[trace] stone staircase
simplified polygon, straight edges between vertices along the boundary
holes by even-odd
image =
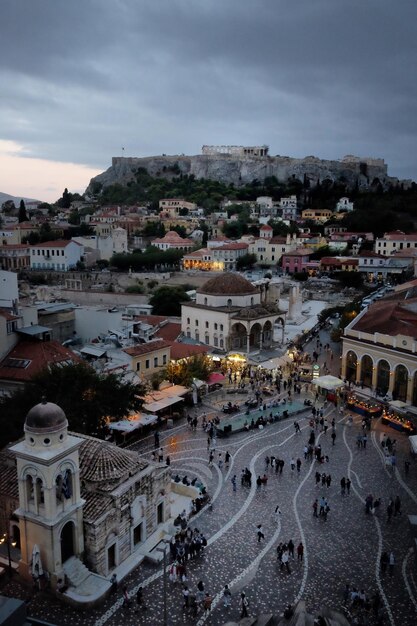
[[[63,568],[65,573],[68,584],[73,587],[80,587],[86,580],[91,574],[91,573],[88,569],[77,557],[74,556],[69,559],[63,564]]]

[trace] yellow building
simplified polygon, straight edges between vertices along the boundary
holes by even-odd
[[[333,217],[333,212],[329,210],[325,209],[306,209],[302,211],[302,220],[311,220],[318,223],[323,223],[327,221]]]
[[[155,340],[147,343],[127,348],[123,350],[131,359],[131,369],[136,372],[143,378],[148,378],[163,367],[167,366],[170,360],[171,343],[163,340]]]

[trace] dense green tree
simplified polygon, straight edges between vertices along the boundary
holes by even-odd
[[[183,286],[178,286],[172,287],[166,285],[155,290],[148,303],[152,306],[152,314],[156,315],[177,316],[181,316],[181,303],[190,301],[190,297],[187,294]]]
[[[256,254],[248,253],[238,258],[236,262],[236,269],[239,271],[252,268],[256,263],[257,262],[257,258]]]
[[[145,388],[123,381],[122,377],[115,374],[99,374],[87,364],[82,363],[61,367],[53,365],[38,374],[20,390],[10,397],[0,399],[0,447],[22,436],[25,417],[28,411],[44,397],[49,401],[57,403],[64,411],[68,420],[70,430],[91,435],[102,436],[105,424],[109,421],[123,419],[131,411],[140,409],[143,402],[141,398],[145,393]]]
[[[21,199],[19,207],[18,219],[19,223],[20,223],[24,222],[28,220],[28,217],[24,200],[22,199]]]
[[[204,354],[197,354],[184,359],[179,363],[170,363],[165,370],[165,374],[164,378],[170,382],[188,387],[191,387],[194,379],[205,381],[207,381],[213,368],[211,359]]]

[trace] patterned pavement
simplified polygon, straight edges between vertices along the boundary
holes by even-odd
[[[417,593],[414,555],[410,552],[413,542],[406,513],[417,513],[417,466],[413,459],[409,477],[403,475],[404,459],[408,457],[408,443],[405,436],[388,430],[376,420],[366,450],[356,448],[356,435],[361,430],[360,418],[355,417],[353,427],[345,426],[345,419],[336,426],[336,446],[331,445],[330,433],[319,435],[324,454],[329,454],[329,463],[320,466],[320,470],[332,475],[331,487],[315,487],[316,462],[304,461],[303,448],[310,431],[307,412],[300,420],[301,433],[296,435],[291,420],[269,425],[262,431],[238,434],[218,441],[217,449],[231,452],[232,461],[228,471],[208,467],[206,436],[201,430],[193,434],[184,425],[175,429],[175,448],[170,449],[173,471],[200,476],[214,496],[212,509],[203,511],[191,521],[191,527],[198,527],[209,539],[204,557],[189,563],[187,568],[191,593],[195,591],[197,582],[201,579],[214,598],[211,615],[206,619],[200,612],[196,619],[183,612],[181,588],[168,582],[167,607],[170,624],[197,623],[218,625],[239,617],[239,595],[243,589],[249,598],[250,614],[282,611],[286,603],[298,598],[306,600],[309,610],[317,612],[322,604],[340,608],[344,583],[348,582],[370,594],[379,591],[387,611],[386,623],[411,626],[417,622]],[[37,594],[29,605],[29,614],[63,625],[84,624],[89,626],[142,624],[152,626],[162,623],[163,607],[163,580],[161,568],[145,564],[128,576],[126,582],[131,593],[142,583],[147,609],[137,614],[135,602],[128,609],[122,609],[119,595],[112,596],[98,609],[80,613],[67,607],[63,610],[57,601],[44,594]],[[242,487],[239,480],[241,468],[249,467],[254,475],[263,474],[266,454],[286,460],[282,476],[269,471],[267,487]],[[277,564],[276,549],[278,542],[290,540],[304,543],[304,558],[302,563],[290,560],[291,574],[281,572]],[[398,446],[398,470],[393,473],[383,463],[380,442],[383,432],[394,433]],[[312,517],[312,501],[322,495],[329,499],[330,510],[327,521]],[[380,573],[379,559],[383,550],[394,551],[396,563],[393,576]],[[393,498],[398,494],[402,501],[402,515],[387,523],[385,509],[389,497]],[[382,498],[382,505],[376,515],[365,515],[364,499],[369,493]],[[232,608],[225,610],[219,595],[225,583],[232,589]],[[351,495],[342,497],[340,493],[340,477],[350,475],[352,482]],[[303,460],[299,476],[289,468],[292,455]],[[261,522],[266,539],[258,544],[255,528]],[[161,438],[165,448],[170,445],[172,431],[167,431]],[[236,472],[239,487],[233,492],[230,478]],[[274,510],[279,503],[282,513],[278,525],[275,519]],[[24,593],[14,581],[8,591]],[[141,446],[150,449],[150,439]],[[329,419],[335,411],[329,408]]]
[[[281,613],[287,603],[299,599],[305,600],[309,611],[317,614],[322,604],[340,609],[345,584],[349,583],[371,596],[378,590],[386,611],[384,625],[413,626],[417,623],[417,578],[415,554],[407,514],[417,513],[417,460],[410,459],[407,437],[374,421],[366,450],[356,446],[356,438],[361,429],[361,419],[356,415],[350,428],[333,407],[326,407],[329,422],[334,415],[336,422],[336,442],[333,447],[329,432],[317,434],[324,453],[329,456],[329,463],[318,466],[320,470],[333,475],[330,488],[315,485],[316,462],[304,461],[303,448],[309,436],[310,409],[298,419],[302,432],[296,435],[292,419],[269,425],[263,430],[237,434],[217,441],[217,451],[229,451],[233,458],[228,470],[208,466],[207,439],[200,427],[194,434],[184,424],[161,434],[161,443],[171,458],[173,472],[202,478],[212,496],[213,504],[190,521],[191,528],[198,527],[209,538],[205,554],[187,564],[188,582],[191,593],[195,593],[197,582],[201,579],[214,599],[211,612],[207,617],[200,610],[196,618],[183,611],[180,585],[167,582],[167,611],[169,624],[209,624],[216,626],[239,618],[239,596],[243,589],[249,601],[249,614]],[[131,607],[122,608],[121,592],[110,597],[98,609],[80,612],[60,605],[54,598],[42,593],[35,594],[28,607],[29,614],[63,626],[81,624],[88,626],[144,625],[155,626],[163,623],[163,568],[144,563],[125,579],[132,597]],[[253,480],[251,488],[240,486],[241,469],[249,466],[254,476],[264,474],[266,454],[285,459],[283,474],[278,476],[269,468],[267,485],[259,488]],[[296,547],[301,540],[304,546],[303,562],[290,559],[290,573],[280,571],[276,556],[276,546],[291,539]],[[385,466],[380,442],[384,432],[397,439],[397,468],[394,472]],[[312,502],[323,495],[328,499],[330,507],[327,521],[313,516]],[[394,574],[381,574],[379,562],[382,551],[395,552]],[[398,495],[402,502],[402,514],[387,522],[386,507],[389,499]],[[382,498],[382,505],[375,515],[365,515],[365,497],[370,494]],[[2,593],[28,598],[29,592],[13,581]],[[134,595],[139,584],[143,586],[146,610],[137,611]],[[221,591],[226,583],[232,590],[231,608],[224,609]],[[339,479],[350,476],[352,483],[350,495],[341,496]],[[149,456],[154,438],[150,437],[137,445],[139,453]],[[290,470],[291,457],[302,459],[301,472]],[[258,544],[256,530],[260,522],[266,538]],[[405,458],[412,460],[409,476],[403,474]],[[238,475],[237,491],[233,492],[231,481],[233,474]],[[278,522],[273,513],[278,503],[282,513]],[[198,411],[209,412],[207,405]]]

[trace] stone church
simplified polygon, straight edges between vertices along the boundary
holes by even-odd
[[[158,544],[158,532],[162,537],[170,515],[170,476],[167,467],[146,462],[135,453],[98,439],[69,432],[66,416],[58,405],[43,401],[31,409],[27,415],[24,427],[24,439],[0,452],[0,502],[5,513],[6,525],[4,529],[20,550],[19,572],[26,580],[34,577],[33,549],[39,549],[41,570],[46,573],[53,588],[64,579],[69,586],[68,593],[76,604],[84,596],[86,604],[97,600],[108,591],[110,575],[122,564],[125,573],[143,560],[151,534]]]

